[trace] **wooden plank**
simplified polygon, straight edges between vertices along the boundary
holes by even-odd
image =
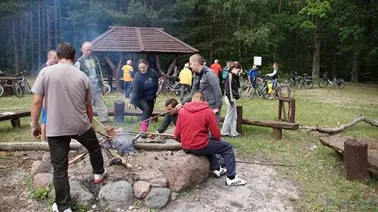
[[[29,111],[26,111],[22,112],[17,112],[14,114],[8,115],[4,115],[0,113],[0,121],[9,120],[15,119],[23,117],[27,117],[31,116],[31,112]]]
[[[299,128],[299,124],[297,123],[293,123],[278,121],[261,120],[251,119],[242,119],[242,124],[245,125],[249,125],[265,127],[269,127],[278,129],[293,130],[298,130]],[[222,122],[224,121],[224,117],[221,117],[220,121]]]

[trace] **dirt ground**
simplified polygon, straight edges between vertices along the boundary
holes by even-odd
[[[193,188],[179,193],[176,200],[169,202],[167,206],[159,211],[172,212],[170,211],[184,212],[199,211],[203,212],[218,211],[232,212],[241,211],[294,211],[292,201],[296,201],[300,198],[295,184],[278,176],[272,167],[249,164],[237,164],[237,172],[239,176],[247,181],[247,185],[239,187],[229,187],[225,185],[225,176],[219,179],[211,178],[204,183]],[[0,181],[2,182],[0,186],[0,211],[51,211],[48,200],[41,201],[31,198],[28,183],[30,168],[32,163],[36,160],[41,159],[44,152],[16,152],[10,153],[4,152],[0,152]],[[122,179],[126,179],[130,182],[137,180],[147,180],[162,176],[161,169],[174,153],[171,151],[154,152],[150,151],[137,151],[128,157],[134,168],[130,171],[121,166],[113,166],[107,167],[109,174],[108,182]],[[90,162],[87,158],[69,167],[69,178],[84,181],[89,190],[96,195],[98,194],[100,187],[93,186],[90,182],[92,178]],[[114,209],[114,211],[150,211],[144,207],[142,201],[136,201],[134,206],[124,209]],[[79,153],[72,150],[69,157],[73,157]],[[110,159],[104,154],[105,165]],[[105,211],[98,207],[91,211]],[[249,160],[259,162],[250,158]]]

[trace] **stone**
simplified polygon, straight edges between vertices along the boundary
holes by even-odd
[[[167,187],[168,182],[166,178],[156,178],[158,179],[154,179],[150,181],[151,186],[154,187],[159,187],[163,188]]]
[[[126,181],[119,181],[115,182],[110,182],[101,188],[99,195],[100,205],[105,206],[110,209],[113,208],[125,208],[133,203],[134,198],[133,189],[131,185],[131,184]]]
[[[51,159],[50,152],[45,152],[42,157],[42,161],[46,162],[51,163]]]
[[[133,186],[134,194],[136,198],[142,199],[146,197],[150,191],[151,186],[150,183],[149,183],[145,181],[137,181]]]
[[[52,187],[48,194],[48,199],[51,200],[55,200],[56,196],[55,189],[53,185]]]
[[[145,203],[147,207],[155,209],[159,209],[165,207],[167,204],[170,198],[171,190],[167,188],[152,188],[150,192],[145,199]]]
[[[34,176],[35,174],[42,173],[50,173],[52,170],[52,166],[50,162],[46,162],[38,160],[36,161],[34,161],[31,167],[31,175]]]
[[[170,200],[172,201],[176,200],[179,194],[175,192],[171,192],[171,195]]]
[[[70,184],[71,197],[73,202],[78,204],[88,206],[88,207],[95,203],[95,198],[93,194],[79,181],[71,181]]]
[[[53,175],[50,173],[39,173],[35,175],[34,174],[33,181],[33,185],[32,185],[34,190],[36,190],[45,187],[43,188],[47,188],[51,183],[52,185]]]
[[[203,156],[196,156],[191,154],[187,154],[182,151],[178,151],[176,154],[171,157],[169,161],[162,170],[164,176],[168,181],[168,185],[171,190],[175,192],[178,192],[193,185],[197,185],[201,183],[206,180],[209,176],[210,170],[210,166],[209,162],[207,158]]]

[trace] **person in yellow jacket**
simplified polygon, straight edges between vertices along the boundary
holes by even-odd
[[[123,72],[124,88],[125,94],[125,98],[130,98],[131,89],[133,78],[133,72],[132,61],[128,59],[127,64],[122,67]]]
[[[192,72],[189,68],[189,63],[186,63],[184,67],[180,72],[179,77],[181,87],[180,88],[181,93],[180,94],[180,98],[181,102],[183,100],[185,91],[189,91],[192,84]]]

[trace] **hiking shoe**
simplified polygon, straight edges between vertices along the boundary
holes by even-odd
[[[245,185],[246,183],[246,181],[241,179],[236,176],[235,177],[233,180],[230,180],[227,176],[226,181],[226,185],[229,186],[238,186]]]
[[[96,184],[101,183],[105,180],[103,179],[106,178],[108,174],[106,170],[107,169],[104,169],[104,173],[100,174],[94,174],[94,183]]]
[[[218,170],[213,170],[213,173],[214,177],[219,178],[227,172],[227,169],[225,168],[220,167],[220,169]]]
[[[53,203],[52,208],[52,212],[59,212],[58,207],[56,203]],[[66,209],[62,212],[72,212],[71,208],[70,207]]]

